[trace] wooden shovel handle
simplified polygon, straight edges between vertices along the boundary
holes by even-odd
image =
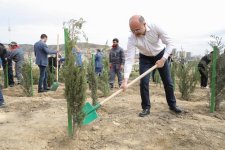
[[[127,89],[129,87],[138,81],[145,76],[151,72],[158,67],[156,66],[158,65],[155,65],[148,70],[142,74],[132,81],[127,85]],[[100,102],[100,106],[101,105],[114,97],[123,91],[123,89],[121,89],[117,91],[110,96],[104,100]]]

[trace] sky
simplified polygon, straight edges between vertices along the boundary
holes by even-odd
[[[168,0],[113,0],[47,0],[0,0],[0,42],[7,43],[11,41],[15,41],[20,44],[33,44],[39,40],[41,34],[44,33],[48,35],[48,40],[47,44],[51,45],[57,43],[57,34],[60,34],[60,42],[62,45],[64,41],[63,28],[63,22],[69,21],[71,19],[78,19],[82,17],[86,22],[83,28],[88,37],[90,43],[101,44],[105,44],[107,40],[109,45],[111,45],[112,39],[116,37],[120,40],[120,46],[126,49],[128,36],[130,35],[129,18],[133,15],[142,15],[145,19],[147,23],[155,23],[161,26],[174,40],[177,50],[183,50],[192,52],[192,55],[204,55],[206,50],[212,50],[208,44],[210,40],[210,35],[213,34],[222,37],[224,43],[225,29],[225,13],[223,12],[225,0]],[[10,24],[10,33],[8,30]]]

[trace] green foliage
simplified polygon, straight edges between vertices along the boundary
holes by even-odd
[[[66,54],[66,61],[64,67],[63,73],[65,84],[65,96],[67,101],[68,107],[68,114],[73,114],[73,128],[78,127],[80,127],[84,118],[84,114],[82,111],[82,109],[84,105],[86,97],[87,82],[86,79],[86,69],[85,64],[81,66],[80,67],[75,65],[75,58],[73,54],[72,53],[72,49],[75,45],[76,44],[78,39],[79,39],[79,34],[81,33],[80,29],[81,31],[82,26],[85,21],[82,18],[78,20],[71,20],[67,23],[64,24],[64,27],[69,29],[68,31],[69,33],[68,38],[66,35],[66,47],[65,45],[66,49],[65,48]]]
[[[47,82],[50,88],[53,83],[55,79],[55,72],[53,68],[52,73],[51,72],[49,66],[47,69],[48,77]]]
[[[139,71],[137,71],[133,70],[130,75],[130,79],[132,80],[138,77],[139,75]]]
[[[212,48],[215,46],[219,49],[220,52],[225,46],[222,42],[222,37],[219,37],[215,35],[211,35],[209,36],[213,39],[208,43]],[[221,53],[218,53],[218,57],[219,55]]]
[[[33,85],[31,77],[32,78],[31,74],[32,68],[32,67],[30,63],[31,62],[25,61],[22,67],[22,74],[23,78],[21,83],[23,88],[23,90],[26,95],[26,96],[30,97],[33,96]]]
[[[135,72],[139,72],[139,64],[134,64],[133,67],[133,69]]]
[[[158,69],[156,69],[155,72],[154,79],[155,77],[155,82],[157,85],[160,84],[160,88],[162,83],[161,79]]]
[[[174,63],[171,63],[170,71],[171,73],[171,77],[173,81],[174,90],[175,92],[176,86],[176,76],[177,68],[178,64],[176,62],[172,62]]]
[[[38,68],[32,68],[33,80],[33,84],[36,85],[38,84],[39,78],[39,73],[40,75],[39,70]]]
[[[4,88],[8,88],[9,83],[8,74],[8,64],[7,62],[4,69],[3,67],[4,73]]]
[[[103,75],[99,76],[98,81],[98,86],[99,84],[98,88],[101,92],[102,91],[104,97],[108,96],[110,92],[109,83],[109,63],[108,59],[104,57],[103,62],[104,65],[103,69],[102,74]]]
[[[92,104],[95,105],[97,104],[97,100],[98,98],[97,94],[98,86],[98,82],[97,75],[95,73],[95,65],[92,57],[92,61],[89,61],[88,68],[88,79],[89,89],[91,90]]]
[[[4,75],[3,70],[0,70],[0,85],[1,87],[0,88],[2,88],[2,86],[4,79]]]
[[[221,54],[217,59],[216,66],[216,79],[215,86],[216,84],[215,89],[215,109],[218,110],[219,110],[220,106],[220,103],[224,100],[225,94],[225,81],[224,83],[225,79],[225,54]],[[209,73],[210,83],[209,83],[211,86],[212,76],[212,65],[210,65]]]
[[[58,78],[59,82],[64,83],[65,82],[63,74],[63,68],[60,68],[58,74],[59,72],[59,74]]]
[[[197,67],[196,62],[190,62],[188,63],[183,65],[181,64],[178,65],[177,74],[178,79],[178,84],[179,90],[181,94],[181,98],[186,99],[184,100],[189,100],[191,95],[191,93],[193,93],[195,89],[199,79],[199,73]]]

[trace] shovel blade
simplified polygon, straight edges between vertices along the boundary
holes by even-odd
[[[85,125],[87,125],[99,118],[99,117],[96,111],[92,111],[92,112],[85,116],[85,117],[82,124]]]
[[[59,83],[58,82],[54,82],[51,87],[51,91],[56,91],[59,86]]]
[[[97,104],[97,106],[92,106],[88,101],[83,107],[83,112],[85,115],[83,122],[83,125],[86,125],[90,123],[99,118],[98,113],[97,115],[96,109],[101,105]]]

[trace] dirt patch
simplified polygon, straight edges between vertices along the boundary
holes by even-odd
[[[126,92],[128,93],[123,93],[103,105],[98,111],[100,118],[89,125],[82,127],[74,138],[70,139],[67,134],[67,114],[66,101],[63,95],[64,86],[60,85],[59,89],[55,92],[50,92],[42,94],[35,93],[34,97],[26,98],[28,97],[5,96],[7,107],[0,109],[0,149],[15,149],[20,150],[24,149],[45,150],[87,150],[91,149],[102,150],[156,150],[173,149],[177,150],[202,149],[209,149],[222,150],[225,146],[225,122],[224,118],[225,114],[225,104],[221,103],[221,111],[210,114],[207,100],[205,100],[207,93],[205,90],[199,89],[194,92],[191,101],[185,101],[179,99],[178,91],[176,91],[177,100],[177,104],[184,109],[183,113],[179,115],[175,114],[168,109],[164,93],[163,87],[151,84],[151,105],[152,103],[151,113],[148,117],[142,118],[138,117],[139,110],[141,110],[139,88],[137,84]],[[99,101],[103,100],[105,98],[100,98]],[[114,91],[119,90],[115,87]]]

